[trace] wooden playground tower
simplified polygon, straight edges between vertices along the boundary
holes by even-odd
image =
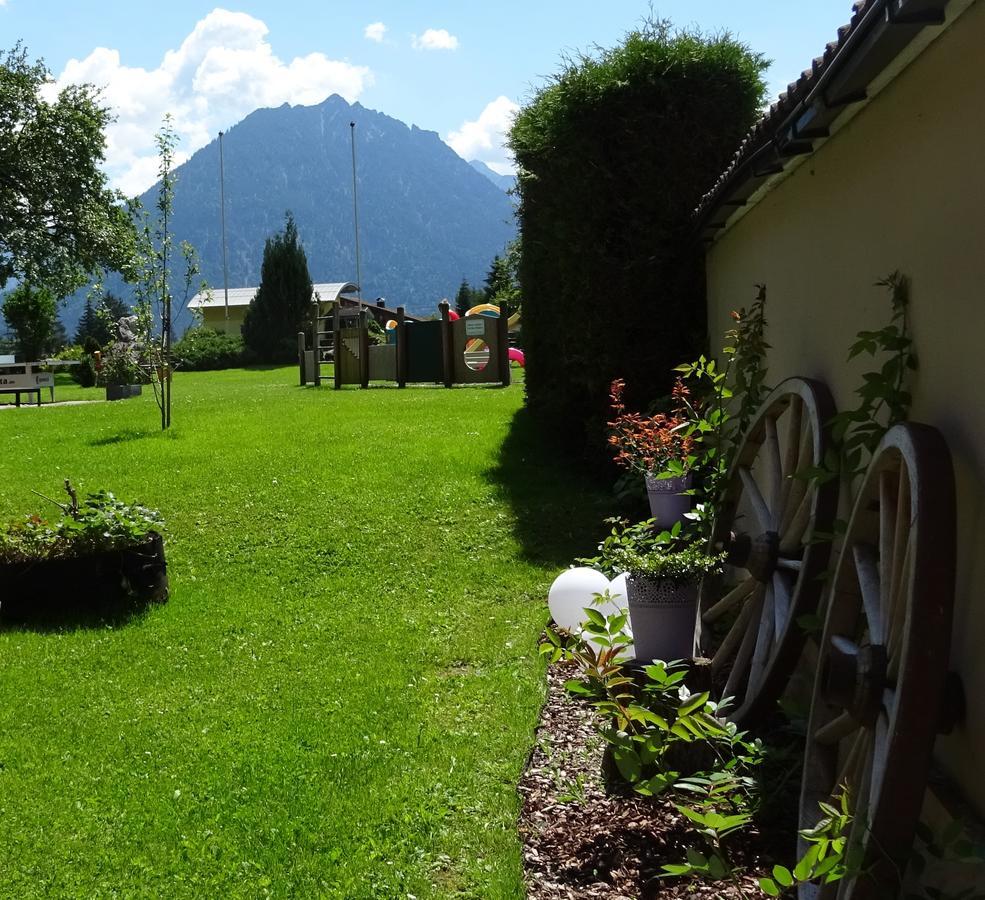
[[[336,390],[348,385],[369,386],[370,382],[395,382],[401,389],[409,383],[442,384],[449,388],[457,384],[511,384],[507,317],[467,316],[452,321],[447,300],[439,304],[440,320],[420,321],[407,316],[403,307],[398,307],[395,314],[395,341],[380,345],[371,345],[368,326],[371,309],[365,306],[348,309],[336,303],[330,316],[318,313],[315,330],[316,349],[306,352],[304,333],[299,334],[299,356],[302,386],[311,382],[318,386],[330,377]],[[334,375],[323,374],[323,367],[334,361]],[[332,359],[326,359],[329,336],[332,340]],[[330,330],[322,325],[329,321],[333,324]]]

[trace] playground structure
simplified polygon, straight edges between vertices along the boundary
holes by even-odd
[[[499,308],[489,304],[483,304],[470,310],[464,317],[459,317],[444,299],[439,305],[440,319],[429,321],[416,320],[406,315],[403,307],[398,307],[393,318],[386,322],[387,344],[371,344],[369,333],[370,308],[348,309],[336,304],[332,317],[334,372],[332,376],[322,375],[320,366],[305,365],[312,352],[306,350],[304,333],[297,335],[302,386],[313,383],[317,386],[330,376],[336,389],[349,385],[369,386],[370,382],[395,382],[399,388],[411,383],[428,383],[445,385],[492,384],[510,385],[510,359],[523,364],[522,352],[509,347],[509,331],[519,326],[519,313],[507,319],[499,316]]]

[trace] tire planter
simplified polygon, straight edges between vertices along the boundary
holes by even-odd
[[[659,659],[665,661],[693,658],[698,591],[698,583],[681,583],[669,580],[629,575],[627,579],[628,608],[633,637],[633,646],[636,659],[641,660]]]
[[[111,401],[125,399],[141,395],[142,391],[142,385],[138,384],[128,385],[116,385],[108,384],[106,387],[106,400]]]
[[[150,602],[167,601],[169,590],[163,540],[160,534],[152,533],[145,542],[130,547],[71,558],[0,564],[0,622],[25,622],[55,618],[82,619],[94,615],[132,611]]]
[[[669,530],[692,509],[692,495],[681,493],[688,490],[692,487],[693,477],[690,473],[686,475],[660,479],[647,474],[645,480],[651,515],[660,530]]]

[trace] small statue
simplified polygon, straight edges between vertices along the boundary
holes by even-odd
[[[118,326],[120,341],[127,344],[136,344],[138,340],[137,330],[138,326],[138,317],[135,315],[121,317],[118,321]]]

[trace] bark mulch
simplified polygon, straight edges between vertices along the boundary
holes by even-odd
[[[529,900],[628,900],[632,898],[720,898],[724,900],[764,897],[756,880],[772,868],[773,860],[762,836],[755,829],[742,834],[730,848],[732,862],[742,871],[741,890],[731,884],[658,877],[663,864],[684,863],[688,846],[705,849],[669,799],[645,798],[608,783],[603,770],[604,743],[596,731],[596,715],[591,706],[568,695],[562,685],[575,674],[570,664],[558,663],[548,670],[548,691],[537,733],[537,742],[519,786],[522,802],[520,825],[527,892]]]

